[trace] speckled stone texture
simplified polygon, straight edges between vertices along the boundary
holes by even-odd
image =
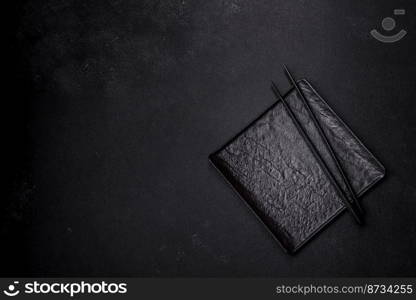
[[[284,248],[291,253],[295,252],[341,212],[345,209],[342,201],[285,110],[281,102],[276,102],[273,106],[222,148],[209,157],[218,169],[270,230]],[[384,168],[313,88],[309,82],[302,80],[299,84],[337,155],[355,192],[359,196],[384,176],[385,172]],[[331,172],[344,191],[346,187],[331,157],[319,135],[298,93],[293,89],[284,96],[296,115]]]

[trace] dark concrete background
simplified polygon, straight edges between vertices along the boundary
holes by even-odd
[[[393,276],[416,276],[416,146],[415,102],[416,84],[415,1],[237,1],[172,1],[91,1],[49,0],[16,2],[5,10],[9,17],[4,73],[8,74],[3,100],[3,140],[7,154],[3,156],[3,171],[8,177],[5,196],[1,200],[1,276]],[[334,109],[386,166],[388,176],[363,198],[367,224],[360,229],[345,213],[294,257],[284,254],[280,247],[207,161],[207,156],[235,134],[275,101],[269,87],[271,78],[284,90],[290,88],[280,66],[285,62],[297,76],[309,79]],[[406,16],[396,16],[397,29],[406,28],[410,33],[397,44],[383,44],[370,37],[369,30],[380,27],[381,19],[392,15],[394,8],[406,8]]]

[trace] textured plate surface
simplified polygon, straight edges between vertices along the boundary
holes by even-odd
[[[285,249],[289,252],[294,252],[298,249],[345,208],[334,188],[297,130],[282,104],[278,101],[244,130],[223,147],[211,155],[210,159],[216,167],[225,177],[270,230]],[[336,153],[355,192],[359,196],[384,176],[385,169],[334,112],[305,79],[298,83]],[[295,90],[291,90],[284,96],[341,187],[347,190],[335,166],[301,100]]]

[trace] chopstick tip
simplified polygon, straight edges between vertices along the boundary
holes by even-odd
[[[284,71],[287,75],[291,75],[291,74],[286,64],[283,64],[283,67]]]
[[[271,80],[271,85],[274,90],[278,91],[277,85],[274,83],[275,82]]]

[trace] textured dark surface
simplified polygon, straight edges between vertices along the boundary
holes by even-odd
[[[3,74],[7,76],[2,101],[3,160],[2,169],[8,176],[6,195],[1,197],[1,274],[15,275],[180,276],[415,276],[416,230],[416,144],[415,106],[416,84],[415,2],[383,0],[268,1],[197,1],[45,0],[3,3],[5,15],[11,18],[2,28],[8,31],[4,43]],[[339,218],[294,257],[287,256],[264,228],[212,167],[206,157],[276,101],[270,91],[270,79],[277,81],[284,92],[290,87],[280,67],[285,62],[297,77],[307,78],[383,164],[388,171],[385,179],[363,198],[367,224],[361,229],[347,216]],[[369,33],[372,28],[380,29],[383,17],[391,16],[396,4],[407,9],[407,16],[395,17],[398,29],[408,29],[408,35],[399,43],[386,45],[374,40]]]
[[[293,253],[343,210],[345,207],[336,191],[299,132],[280,100],[222,148],[210,156],[211,160],[264,223],[288,252]],[[337,156],[356,194],[361,195],[384,176],[385,172],[383,167],[324,101],[307,81],[301,81],[299,85]],[[335,165],[298,93],[292,89],[285,97],[292,110],[333,175],[346,193],[346,188]]]

